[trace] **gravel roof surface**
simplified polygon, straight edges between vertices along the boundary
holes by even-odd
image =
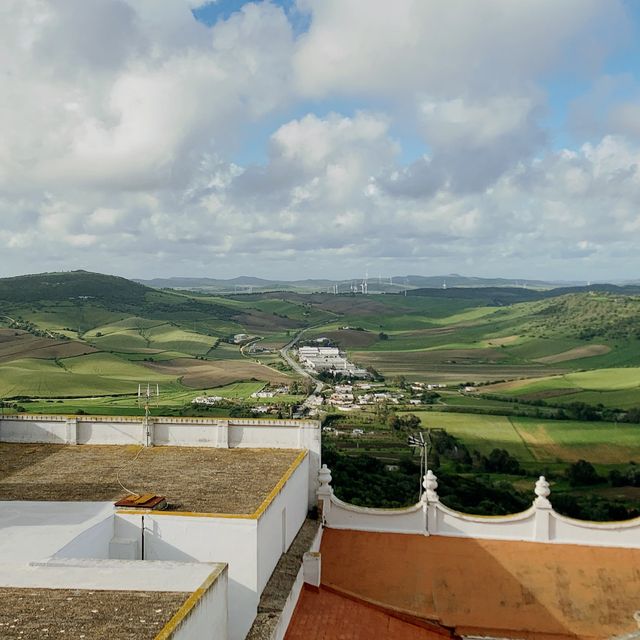
[[[206,513],[252,514],[269,494],[298,456],[301,451],[285,449],[226,449],[195,447],[157,447],[141,448],[137,446],[29,444],[0,443],[0,500],[61,501],[114,501],[127,495],[118,480],[133,493],[165,495],[172,509]]]
[[[54,638],[98,640],[152,640],[177,611],[191,594],[182,592],[97,591],[61,589],[0,588],[0,637],[4,639],[39,640]]]

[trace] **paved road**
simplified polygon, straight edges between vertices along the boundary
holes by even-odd
[[[324,384],[313,376],[306,370],[295,360],[289,355],[289,351],[293,348],[305,332],[314,327],[310,327],[303,330],[296,334],[292,340],[280,350],[280,355],[291,368],[303,377],[307,377],[314,381],[316,385],[311,395],[319,394],[322,389]],[[304,405],[308,406],[306,399]]]

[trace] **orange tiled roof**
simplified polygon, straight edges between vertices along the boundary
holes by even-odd
[[[325,588],[317,590],[305,586],[302,591],[284,640],[442,640],[452,637],[449,634],[443,635],[432,632],[416,624],[399,618],[381,609],[368,605]]]
[[[437,621],[461,634],[519,638],[525,640],[599,640],[638,630],[631,614],[640,608],[640,549],[621,549],[573,545],[488,540],[325,529],[321,547],[323,584],[367,601],[418,617]]]

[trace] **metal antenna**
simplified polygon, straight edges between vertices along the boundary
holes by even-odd
[[[425,440],[423,432],[414,435],[410,435],[407,440],[407,444],[411,447],[420,449],[420,466],[419,489],[419,497],[422,493],[422,485],[423,477],[426,473],[428,469],[428,448],[432,443],[430,429],[427,429],[427,439]]]
[[[156,383],[155,388],[148,382],[145,390],[141,384],[138,385],[138,405],[144,408],[145,413],[143,425],[145,437],[145,446],[151,446],[152,442],[150,424],[149,420],[151,403],[154,399],[157,404],[159,396],[159,385]]]

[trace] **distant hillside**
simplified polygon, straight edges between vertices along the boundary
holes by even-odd
[[[295,291],[308,293],[315,291],[326,290],[333,287],[337,282],[329,280],[313,280],[287,281],[269,280],[248,276],[241,276],[236,278],[226,279],[181,277],[165,278],[157,278],[149,280],[136,280],[136,282],[155,288],[190,290],[214,293],[245,293],[250,290],[254,292],[281,291]]]
[[[91,315],[88,310],[99,308],[115,312],[125,313],[165,320],[198,321],[205,319],[230,320],[242,317],[243,313],[211,300],[203,301],[190,296],[168,291],[159,291],[124,278],[84,271],[36,274],[0,279],[0,303],[4,304],[8,312],[23,315],[24,307],[47,309],[75,307],[82,307],[87,310],[86,322]],[[81,323],[88,329],[93,325]]]
[[[398,276],[393,280],[399,284],[405,284],[413,287],[428,288],[442,287],[444,285],[448,287],[519,287],[548,288],[556,286],[560,284],[573,286],[584,284],[582,283],[570,283],[566,282],[558,283],[554,283],[549,281],[539,280],[504,278],[486,278],[469,276],[465,276],[457,274],[447,274],[449,275],[425,276],[412,275],[406,276]]]
[[[530,312],[531,321],[523,327],[524,331],[534,336],[561,335],[587,340],[595,338],[622,339],[620,340],[640,339],[640,297],[597,291],[599,292],[574,293],[553,298],[532,304]]]
[[[611,284],[596,284],[595,285],[568,287],[559,287],[547,289],[530,289],[519,287],[467,287],[435,288],[423,288],[407,291],[407,296],[416,296],[447,299],[469,300],[479,305],[494,306],[502,306],[514,303],[557,298],[571,294],[594,293],[608,293],[614,295],[631,296],[640,294],[640,286],[634,285],[619,286]]]
[[[66,301],[72,299],[82,299],[97,300],[102,302],[137,303],[143,300],[149,288],[124,278],[79,270],[70,272],[35,274],[0,279],[0,301],[14,303],[29,303],[37,301]]]
[[[210,292],[239,293],[250,290],[254,292],[281,291],[296,291],[302,293],[326,291],[332,292],[336,286],[339,293],[348,293],[354,286],[358,291],[365,278],[361,275],[355,278],[337,280],[327,279],[275,280],[244,276],[228,279],[220,279],[204,277],[175,277],[136,281],[149,287],[160,288],[190,289]],[[380,276],[368,277],[367,281],[369,293],[392,293],[420,288],[465,287],[463,288],[529,287],[535,289],[548,289],[562,285],[579,286],[584,283],[552,282],[541,280],[527,280],[503,278],[487,278],[463,276],[458,274],[431,276],[412,275],[385,277]]]
[[[407,296],[415,296],[448,299],[468,300],[480,306],[500,306],[522,302],[538,300],[545,296],[545,292],[539,290],[511,287],[454,287],[446,289],[436,288],[423,288],[407,291]]]

